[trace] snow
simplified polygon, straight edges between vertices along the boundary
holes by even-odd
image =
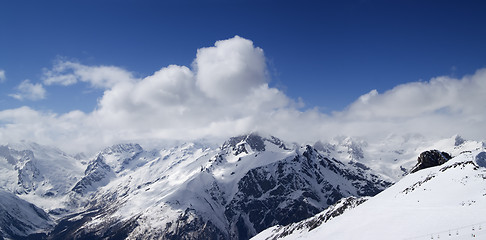
[[[83,175],[86,167],[82,162],[56,148],[45,146],[30,142],[21,142],[16,144],[11,144],[4,146],[0,146],[0,187],[10,192],[19,193],[19,197],[30,202],[47,211],[65,206],[68,201],[67,195],[70,191],[72,187]],[[19,170],[23,170],[23,175],[27,177],[23,179],[23,185],[19,185]],[[24,186],[31,187],[25,190]]]
[[[6,237],[8,237],[8,232],[14,235],[21,236],[25,236],[33,233],[44,232],[48,229],[53,226],[52,220],[44,213],[30,203],[19,198],[13,194],[0,189],[0,238],[7,233]]]
[[[447,138],[436,140],[427,139],[420,135],[407,135],[403,136],[391,135],[382,141],[376,141],[371,144],[360,138],[342,137],[337,137],[327,142],[318,142],[314,145],[323,155],[340,160],[344,162],[359,162],[372,169],[383,178],[391,182],[395,182],[401,179],[417,162],[417,158],[422,152],[435,149],[441,151],[449,153],[453,156],[457,156],[464,151],[477,151],[485,148],[484,142],[465,140],[457,135]]]
[[[295,157],[297,154],[295,149],[290,149],[286,150],[267,142],[265,152],[258,152],[252,151],[251,147],[246,144],[245,147],[248,151],[248,153],[241,153],[235,156],[231,154],[226,158],[227,161],[217,164],[212,164],[213,168],[212,173],[222,187],[229,196],[233,196],[237,191],[237,183],[249,170],[270,164],[279,160]]]
[[[420,239],[434,239],[448,237],[452,239],[465,239],[486,237],[485,229],[486,225],[486,168],[478,166],[475,161],[478,154],[483,154],[481,150],[463,153],[440,166],[419,171],[413,174],[408,175],[391,187],[359,206],[309,232],[295,233],[282,239]],[[266,231],[253,239],[265,239],[270,232]]]
[[[255,152],[249,146],[245,146],[249,153],[241,153],[235,156],[229,149],[220,160],[217,156],[226,150],[206,148],[206,146],[192,143],[186,143],[176,147],[161,150],[155,155],[151,152],[138,153],[137,157],[145,160],[145,164],[139,166],[132,171],[123,170],[118,178],[114,179],[108,184],[100,189],[94,198],[101,198],[115,194],[123,195],[123,192],[127,192],[126,196],[121,197],[122,205],[112,217],[126,220],[141,212],[143,217],[139,218],[148,226],[164,226],[168,221],[172,221],[178,217],[184,209],[189,208],[198,209],[198,213],[204,215],[222,229],[226,228],[224,215],[216,216],[214,212],[224,214],[224,209],[213,210],[220,204],[214,204],[211,196],[207,191],[212,182],[216,182],[221,191],[227,196],[233,196],[237,190],[236,182],[240,179],[251,169],[268,164],[272,162],[296,155],[295,150],[284,150],[271,144],[266,143],[267,151],[263,152]],[[113,159],[107,160],[115,169],[117,161]]]
[[[254,150],[245,139],[235,145],[246,150],[241,152],[229,147],[216,148],[200,143],[184,143],[178,146],[148,151],[136,144],[120,144],[107,148],[99,153],[113,172],[110,178],[93,184],[93,191],[87,196],[76,195],[71,189],[84,175],[88,162],[96,160],[96,155],[91,158],[70,156],[59,149],[26,142],[0,147],[0,188],[19,195],[19,197],[40,207],[46,211],[62,208],[69,213],[83,210],[75,208],[92,200],[109,202],[113,211],[109,218],[127,220],[139,215],[140,228],[135,231],[142,232],[154,228],[165,227],[167,223],[176,219],[188,208],[196,209],[205,220],[211,220],[219,229],[228,229],[228,223],[224,215],[224,209],[216,202],[223,199],[229,203],[238,192],[238,183],[250,170],[284,160],[290,160],[306,151],[306,146],[285,143],[286,148],[272,142],[271,136],[264,139],[265,151]],[[473,226],[477,234],[483,234],[485,226],[479,227],[486,219],[486,201],[485,173],[486,157],[484,143],[464,140],[457,136],[439,141],[429,142],[418,136],[403,138],[392,136],[378,144],[370,144],[363,140],[341,137],[327,143],[314,144],[320,153],[352,173],[358,174],[361,168],[370,168],[383,178],[397,183],[386,191],[353,210],[310,232],[305,231],[297,235],[290,235],[288,239],[321,239],[322,235],[334,239],[361,239],[365,238],[386,239],[395,239],[438,236],[456,230],[458,237],[470,234]],[[404,177],[405,171],[411,169],[421,151],[435,149],[457,156],[442,166],[423,170]],[[349,183],[342,183],[342,176],[325,168],[323,174],[327,181],[339,184],[340,190],[345,194],[356,195],[356,188]],[[18,184],[19,169],[24,169],[34,176],[25,184],[33,187],[33,191],[24,191]],[[471,163],[459,171],[460,167],[440,171],[440,168],[471,160],[480,167],[476,171]],[[89,222],[89,227],[95,228],[97,224],[102,224],[102,218]],[[317,188],[318,183],[313,179],[308,179]],[[414,191],[402,191],[415,185]],[[28,161],[32,169],[25,167]],[[301,196],[296,191],[294,196]]]
[[[167,223],[175,221],[187,209],[196,209],[198,215],[211,222],[220,229],[228,229],[224,206],[221,201],[229,202],[236,195],[238,188],[238,181],[252,169],[269,165],[274,162],[295,157],[300,150],[304,152],[305,148],[282,148],[265,140],[265,151],[258,151],[250,147],[247,142],[239,142],[247,151],[238,153],[231,148],[217,149],[210,149],[203,145],[188,143],[175,147],[158,151],[140,152],[130,161],[144,163],[132,169],[128,168],[119,172],[117,178],[112,179],[110,183],[100,188],[91,198],[101,202],[106,202],[116,198],[116,202],[111,202],[115,212],[109,216],[114,219],[127,220],[135,216],[139,216],[139,221],[144,223],[136,231],[150,231],[150,227],[159,226],[165,227]],[[115,169],[120,161],[114,159],[107,160]],[[92,228],[102,222],[94,221],[89,224]],[[328,177],[336,175],[333,171],[329,171]],[[343,184],[342,189],[353,188]],[[117,155],[124,157],[125,153]]]

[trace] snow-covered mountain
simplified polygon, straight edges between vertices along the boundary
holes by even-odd
[[[212,150],[196,144],[187,144],[167,150],[146,152],[135,145],[115,146],[98,154],[88,165],[85,177],[77,183],[73,190],[81,194],[97,189],[91,196],[86,210],[63,219],[59,225],[51,234],[52,238],[90,237],[105,238],[120,236],[131,238],[159,238],[172,239],[187,238],[246,239],[271,226],[278,224],[287,224],[305,219],[323,210],[343,197],[354,196],[373,196],[392,184],[383,180],[366,168],[324,157],[311,146],[289,146],[275,137],[263,137],[253,134],[228,139],[219,149]]]
[[[274,227],[266,230],[258,235],[253,239],[396,239],[436,239],[440,238],[455,239],[486,238],[486,152],[482,149],[474,151],[465,151],[441,165],[420,170],[405,177],[391,187],[358,206],[316,227],[310,227],[306,222],[313,221],[315,217],[293,225],[301,228],[292,228]],[[317,216],[326,214],[327,210]]]
[[[0,146],[0,188],[12,193],[16,194],[21,198],[32,203],[48,212],[55,213],[62,213],[69,207],[69,196],[73,185],[83,177],[83,172],[86,167],[84,162],[69,155],[56,148],[44,146],[34,143],[23,142],[18,144],[12,144],[4,146]]]
[[[109,147],[87,158],[85,154],[69,155],[58,149],[25,142],[0,147],[0,188],[34,204],[48,213],[55,225],[48,234],[48,239],[139,239],[247,239],[270,227],[277,225],[288,225],[283,232],[290,233],[310,224],[316,227],[363,202],[364,196],[374,196],[408,173],[414,167],[421,150],[437,149],[453,156],[469,151],[478,151],[485,148],[483,143],[464,140],[457,136],[437,142],[426,143],[419,137],[387,139],[383,144],[370,144],[362,140],[342,136],[329,142],[318,142],[312,145],[303,145],[285,142],[275,137],[249,134],[231,138],[217,148],[201,143],[187,143],[172,147],[165,147],[147,150],[138,144],[120,144]],[[316,217],[305,224],[289,225],[314,216]],[[410,175],[418,174],[426,169]]]

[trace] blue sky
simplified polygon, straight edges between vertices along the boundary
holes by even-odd
[[[60,112],[64,112],[79,108],[90,112],[95,106],[99,92],[88,91],[78,86],[72,89],[47,87],[47,98],[35,103],[15,100],[8,96],[21,81],[28,79],[32,82],[39,82],[43,68],[50,68],[57,57],[64,57],[89,65],[99,64],[121,66],[144,77],[169,64],[190,65],[198,48],[211,46],[215,41],[225,39],[238,35],[253,41],[255,45],[263,49],[270,64],[272,84],[282,89],[293,98],[301,97],[308,107],[318,106],[324,111],[341,110],[359,96],[373,89],[383,91],[405,82],[424,80],[441,75],[458,75],[471,74],[477,69],[486,66],[486,13],[486,3],[478,1],[235,1],[3,1],[0,14],[0,27],[2,34],[0,41],[0,69],[4,69],[8,81],[2,84],[1,97],[2,108],[16,107],[25,104]]]
[[[268,78],[264,81],[273,89],[278,89],[288,100],[298,102],[300,97],[305,106],[295,103],[297,111],[306,112],[313,109],[327,117],[350,108],[357,99],[375,89],[380,94],[393,89],[398,85],[416,82],[428,82],[431,78],[442,76],[460,79],[465,75],[473,75],[478,70],[486,67],[486,3],[482,1],[273,1],[227,1],[221,0],[199,1],[2,1],[0,8],[0,74],[0,111],[13,110],[25,106],[43,116],[55,114],[60,117],[74,110],[79,110],[88,115],[103,107],[97,104],[111,88],[94,87],[91,79],[68,85],[46,83],[46,74],[59,62],[74,62],[84,66],[112,66],[130,73],[133,78],[142,79],[172,64],[192,69],[198,49],[213,47],[216,41],[230,39],[237,35],[252,42],[254,47],[263,50]],[[22,96],[22,82],[27,92],[35,86],[43,89],[39,96],[30,98]]]

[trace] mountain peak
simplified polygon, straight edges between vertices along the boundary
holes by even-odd
[[[250,148],[256,151],[264,151],[265,149],[265,145],[262,137],[259,135],[255,133],[249,133],[251,134],[236,136],[237,137],[232,137],[223,144],[222,149],[231,148],[239,153],[243,152],[243,151],[248,153],[247,150],[240,146],[246,143],[250,146]]]
[[[463,144],[466,140],[460,136],[458,135],[456,135],[454,139],[455,141],[454,146],[459,146]]]
[[[280,148],[287,150],[289,150],[285,145],[283,141],[278,138],[273,136],[263,137],[257,133],[249,133],[251,134],[242,135],[235,137],[233,137],[228,140],[222,145],[221,149],[227,149],[231,151],[234,151],[234,155],[238,155],[241,153],[249,153],[250,151],[259,152],[265,151],[267,146],[266,142],[275,145]]]
[[[116,144],[110,147],[106,148],[102,151],[104,154],[129,153],[134,153],[143,151],[143,149],[139,144],[133,143],[124,143],[120,144]]]

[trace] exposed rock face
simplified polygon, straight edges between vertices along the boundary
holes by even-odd
[[[44,236],[44,232],[53,226],[53,222],[49,216],[41,209],[30,203],[20,198],[13,194],[0,189],[0,239],[11,239],[9,238],[18,239],[24,239],[27,235],[32,234],[33,239],[37,238],[41,238]]]
[[[275,163],[250,170],[238,183],[238,193],[226,207],[225,214],[230,224],[231,239],[246,239],[271,226],[278,225],[287,225],[313,216],[344,197],[353,196],[372,196],[378,193],[391,184],[384,181],[360,168],[347,168],[341,162],[323,157],[314,148],[307,146],[302,154],[290,159],[286,159]]]
[[[23,192],[18,191],[18,193],[28,193],[37,189],[38,183],[43,181],[43,178],[38,168],[36,167],[35,160],[31,151],[25,151],[27,154],[21,160],[25,161],[22,167],[18,169],[18,181],[19,189],[23,189]]]
[[[265,146],[264,139],[258,135],[254,134],[250,134],[231,138],[223,144],[222,148],[224,149],[226,148],[230,148],[235,152],[235,156],[241,153],[247,153],[251,149],[246,149],[245,147],[245,143],[249,145],[252,150],[259,151],[265,151]]]
[[[421,153],[417,159],[418,163],[411,169],[410,173],[413,173],[418,171],[424,169],[441,165],[446,162],[450,159],[452,158],[448,153],[439,151],[437,150],[429,150],[431,151],[426,151]]]
[[[157,236],[157,234],[149,237],[152,239],[168,239],[172,240],[185,239],[204,239],[223,240],[228,238],[227,235],[215,226],[213,225],[211,221],[205,221],[197,215],[197,212],[193,209],[186,209],[183,214],[178,217],[176,221],[167,225],[165,231],[161,230],[160,235]],[[168,231],[166,230],[171,229]]]
[[[460,136],[458,134],[455,138],[455,144],[453,145],[458,146],[459,146],[463,144],[464,142],[465,144],[465,140]]]
[[[265,240],[275,240],[284,238],[289,235],[295,232],[311,231],[332,219],[343,214],[345,212],[356,207],[361,204],[367,201],[369,199],[366,197],[357,198],[355,197],[348,197],[340,200],[336,203],[320,213],[310,218],[285,226],[276,226],[271,228],[271,234]]]
[[[80,181],[76,183],[72,190],[73,191],[80,194],[84,194],[90,191],[96,190],[97,187],[105,185],[108,183],[110,177],[114,175],[111,170],[111,169],[104,161],[102,155],[98,155],[95,161],[90,163],[85,171],[85,175]]]
[[[281,140],[273,136],[266,138],[260,136],[254,133],[247,135],[243,135],[231,138],[224,143],[221,148],[233,151],[235,156],[241,153],[249,153],[249,151],[253,151],[260,152],[265,151],[265,141],[273,144],[284,150],[290,150]],[[251,148],[246,150],[245,144]]]
[[[486,152],[481,152],[476,156],[475,161],[476,159],[476,164],[481,167],[486,167]]]
[[[81,228],[82,225],[91,221],[93,217],[101,217],[105,216],[106,212],[100,209],[96,210],[92,210],[78,214],[74,214],[63,219],[62,219],[50,233],[47,239],[77,239],[81,240],[96,239],[126,239],[129,234],[137,225],[136,216],[125,221],[113,221],[109,219],[105,220],[105,224],[97,227],[96,231],[90,231],[84,228]]]
[[[37,167],[37,161],[34,156],[33,152],[29,150],[25,150],[19,151],[11,149],[7,146],[0,146],[0,158],[5,158],[8,164],[11,164],[13,168],[17,171],[17,185],[15,193],[18,194],[26,194],[35,191],[44,179],[42,175]]]

